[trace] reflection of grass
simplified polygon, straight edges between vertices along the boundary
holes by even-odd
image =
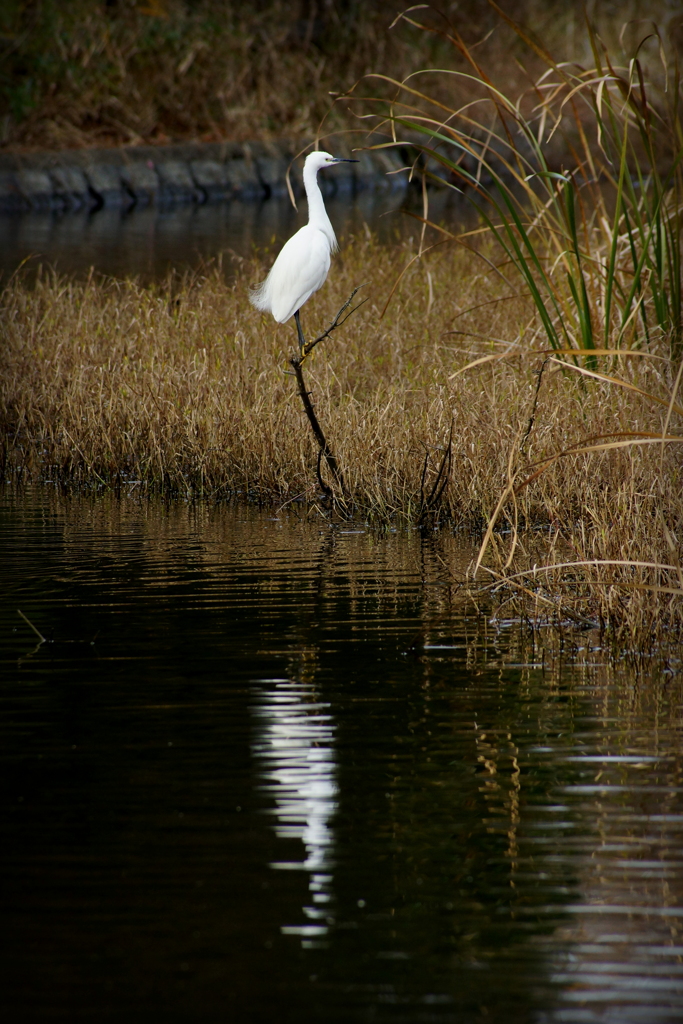
[[[429,267],[418,260],[404,276],[383,319],[378,316],[396,279],[396,267],[416,253],[411,243],[384,249],[368,239],[346,240],[326,286],[304,308],[304,329],[323,324],[361,280],[369,301],[306,367],[317,412],[341,466],[356,513],[383,522],[445,522],[478,530],[495,521],[478,579],[524,573],[504,582],[497,599],[544,614],[607,625],[629,644],[643,644],[681,623],[678,532],[683,514],[679,445],[654,441],[664,432],[675,437],[683,411],[674,399],[676,370],[665,338],[653,338],[648,352],[619,355],[607,375],[588,378],[555,362],[526,297],[510,295],[508,287],[471,250],[435,250]],[[317,502],[314,447],[286,363],[295,346],[295,329],[258,316],[248,304],[248,287],[262,276],[263,268],[244,263],[238,285],[227,285],[217,271],[147,289],[134,282],[71,282],[44,276],[32,290],[16,280],[3,293],[3,336],[0,375],[4,476],[14,480],[49,478],[65,486],[108,487],[217,498],[233,493],[274,502]],[[423,515],[450,437],[451,453],[447,482],[435,504]],[[572,566],[533,573],[533,565],[574,562]]]

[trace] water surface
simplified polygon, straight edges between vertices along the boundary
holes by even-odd
[[[498,623],[457,601],[447,569],[468,563],[469,546],[448,534],[374,533],[362,523],[341,525],[283,513],[100,496],[69,498],[38,488],[0,497],[2,825],[0,839],[5,937],[3,1000],[9,1020],[39,1021],[422,1022],[671,1022],[683,1020],[683,805],[680,677],[635,678],[575,637],[576,661],[564,661],[552,636],[531,638],[515,623]]]
[[[300,199],[297,212],[287,198],[272,198],[265,201],[237,201],[202,205],[134,207],[130,209],[103,208],[95,211],[0,214],[0,282],[6,281],[23,264],[31,274],[42,263],[70,276],[85,277],[93,267],[97,273],[122,278],[135,276],[146,282],[162,278],[171,270],[187,270],[204,266],[209,261],[223,255],[223,271],[229,276],[234,270],[230,255],[249,256],[258,248],[276,249],[307,220],[306,200]],[[354,234],[370,231],[382,242],[389,243],[412,234],[417,237],[421,225],[405,212],[406,208],[422,212],[416,196],[400,189],[389,192],[364,191],[357,195],[341,194],[326,199],[326,206],[336,232],[343,244]],[[453,224],[462,223],[473,214],[467,202],[454,193],[442,191],[431,196],[430,217]]]
[[[204,205],[189,205],[167,208],[152,206],[127,210],[113,209],[59,213],[49,212],[0,216],[0,273],[5,280],[25,260],[30,271],[43,262],[70,276],[83,277],[93,267],[99,273],[117,277],[138,277],[145,281],[161,278],[172,269],[183,270],[200,266],[220,255],[250,255],[255,248],[280,244],[306,221],[306,203],[302,200],[298,213],[286,198],[263,201],[229,202]],[[354,199],[350,196],[327,200],[328,209],[340,234],[361,230],[369,223],[388,241],[404,229],[400,211],[403,193],[380,197],[368,192]],[[226,272],[230,273],[230,258],[224,260]]]

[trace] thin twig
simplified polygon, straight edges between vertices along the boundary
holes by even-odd
[[[24,620],[38,637],[42,643],[47,642],[47,638],[43,636],[43,635],[20,609],[17,609],[18,613]]]
[[[531,433],[535,420],[536,412],[543,374],[550,356],[546,356],[537,372],[537,382],[531,412],[529,418],[527,429],[523,437],[519,447],[520,454],[522,453],[525,445]]]
[[[298,358],[301,363],[307,357],[316,345],[327,338],[336,329],[344,324],[348,318],[368,300],[364,299],[344,316],[343,315],[352,303],[355,296],[362,286],[358,286],[353,291],[351,295],[338,312],[328,328],[319,336],[315,339],[306,343],[301,354]]]
[[[319,485],[328,498],[333,499],[333,492],[325,482],[322,477],[321,472],[321,462],[324,451],[327,459],[327,454],[322,446],[318,452],[316,470],[316,474]],[[344,491],[344,482],[339,471],[339,483]]]
[[[449,481],[452,462],[452,443],[453,421],[451,421],[448,443],[443,453],[436,476],[429,495],[425,498],[425,485],[429,456],[429,452],[426,452],[421,481],[421,491],[422,505],[418,519],[419,524],[423,522],[428,513],[438,506],[444,491]]]

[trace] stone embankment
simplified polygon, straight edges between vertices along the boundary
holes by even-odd
[[[162,147],[144,146],[0,155],[0,212],[11,212],[90,209],[154,204],[163,205],[263,199],[286,194],[286,173],[292,159],[303,147],[287,144],[247,143],[180,144]],[[333,175],[321,176],[323,189],[328,194],[343,192],[353,193],[367,189],[387,190],[406,188],[407,174],[395,173],[406,164],[397,150],[389,149],[352,154],[359,162],[339,165]],[[301,191],[300,174],[295,169],[291,176],[294,189]],[[351,156],[336,145],[334,154]]]

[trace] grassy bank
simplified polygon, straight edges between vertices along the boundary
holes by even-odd
[[[15,149],[60,148],[198,140],[243,140],[313,135],[324,117],[328,129],[350,129],[343,103],[330,114],[330,93],[341,94],[369,72],[380,72],[399,78],[427,65],[465,69],[467,64],[437,35],[425,36],[403,20],[392,28],[395,17],[409,5],[395,0],[336,0],[319,4],[294,0],[254,0],[249,4],[228,0],[6,0],[0,7],[0,146]],[[453,26],[468,43],[487,41],[477,52],[492,68],[504,67],[508,87],[523,78],[514,60],[523,50],[489,5],[479,0],[442,5]],[[564,57],[576,57],[585,45],[582,5],[534,0],[517,0],[506,5]],[[595,3],[593,13],[607,39],[616,38],[623,24],[642,17],[635,0],[629,4]],[[648,17],[673,18],[671,7],[660,0],[648,4]],[[432,23],[443,27],[443,17],[435,12]]]
[[[408,262],[412,249],[380,248],[372,240],[349,239],[326,287],[306,305],[304,326],[323,327],[357,284],[363,283],[368,302],[311,357],[307,375],[318,415],[346,476],[351,514],[382,523],[447,523],[482,534],[488,523],[496,523],[476,579],[483,583],[509,577],[497,597],[515,607],[521,600],[527,613],[608,629],[621,644],[644,647],[682,626],[679,534],[683,517],[680,445],[652,443],[652,436],[675,433],[683,410],[669,403],[676,373],[665,338],[648,353],[600,362],[622,385],[586,376],[550,354],[525,296],[510,299],[498,275],[482,273],[482,261],[468,250],[446,250],[427,265],[416,262],[404,276],[383,318],[380,314],[395,281],[398,259]],[[0,367],[4,478],[12,481],[47,479],[64,486],[113,487],[219,499],[235,494],[277,504],[300,502],[329,515],[316,482],[316,449],[291,376],[284,374],[295,337],[293,325],[276,326],[248,305],[248,286],[261,278],[263,267],[245,261],[236,284],[228,286],[218,271],[149,289],[132,282],[71,282],[48,276],[30,290],[17,279],[3,292],[3,347]],[[447,481],[437,500],[433,487],[450,441],[450,456],[441,476]],[[533,572],[531,567],[569,562],[573,566]]]

